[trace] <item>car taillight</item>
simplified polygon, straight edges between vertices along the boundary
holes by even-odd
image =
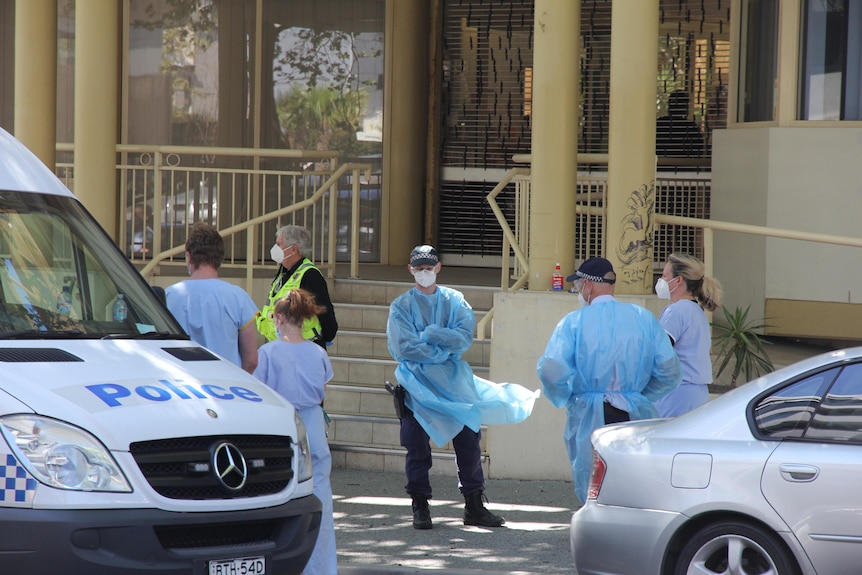
[[[594,449],[593,453],[592,464],[592,468],[587,496],[588,499],[597,499],[606,473],[606,465],[604,461]]]

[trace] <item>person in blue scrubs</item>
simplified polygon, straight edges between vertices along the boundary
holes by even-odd
[[[655,290],[659,298],[672,301],[659,316],[659,321],[671,339],[680,361],[682,373],[682,384],[654,403],[659,417],[675,417],[688,412],[709,401],[708,385],[713,382],[712,364],[710,355],[711,343],[710,325],[704,311],[714,311],[721,305],[721,286],[717,280],[705,275],[704,262],[690,255],[674,253],[668,257],[661,276],[656,283]]]
[[[326,419],[322,405],[325,394],[325,385],[333,376],[333,370],[325,349],[302,335],[302,328],[304,321],[325,312],[325,307],[317,304],[313,294],[302,289],[293,289],[275,303],[273,318],[277,338],[265,344],[258,350],[259,360],[254,375],[290,402],[296,408],[306,427],[312,461],[314,493],[322,503],[321,526],[315,547],[303,572],[304,575],[337,575],[337,560],[333,510],[333,497],[330,477],[332,461],[326,434]]]
[[[218,270],[224,258],[225,250],[223,238],[213,226],[204,222],[198,222],[193,225],[186,242],[186,260],[190,278],[170,286],[165,291],[167,307],[193,341],[252,373],[257,365],[257,332],[255,328],[256,304],[244,289],[220,279]]]

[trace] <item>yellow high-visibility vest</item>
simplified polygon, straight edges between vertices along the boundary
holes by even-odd
[[[292,275],[280,287],[276,288],[277,283],[273,285],[270,291],[268,300],[256,317],[256,324],[258,331],[269,341],[276,339],[276,330],[273,315],[275,304],[292,290],[299,289],[303,275],[310,269],[318,270],[310,260],[305,259]],[[306,339],[314,341],[320,337],[322,332],[321,324],[318,316],[304,321],[302,328],[302,336]]]

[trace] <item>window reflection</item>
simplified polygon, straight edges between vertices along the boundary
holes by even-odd
[[[811,423],[805,435],[806,438],[822,440],[848,442],[862,442],[862,364],[856,364],[845,367],[824,398]]]
[[[806,0],[804,12],[802,70],[800,90],[800,118],[808,120],[862,120],[862,44],[862,2],[855,0]]]
[[[759,431],[765,435],[775,438],[798,438],[802,436],[819,404],[819,399],[834,379],[840,368],[834,369],[814,375],[781,389],[762,400],[755,408],[755,422]]]
[[[778,5],[778,0],[744,0],[742,14],[742,36],[740,40],[740,52],[743,56],[740,63],[739,121],[746,122],[774,120],[774,98],[777,75]]]
[[[155,3],[150,0],[132,0],[129,5],[130,12],[128,68],[128,142],[133,144],[217,146],[217,131],[219,112],[219,83],[221,68],[219,59],[220,19],[219,3],[203,2],[193,10],[188,3]],[[231,80],[241,85],[245,74],[235,74]],[[230,64],[248,59],[242,51],[243,57],[231,59]]]

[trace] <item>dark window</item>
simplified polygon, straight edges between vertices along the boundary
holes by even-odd
[[[834,368],[827,371],[818,373],[779,390],[761,400],[755,408],[755,423],[760,433],[773,438],[798,438],[802,437],[820,403],[820,399],[825,391],[835,378],[841,368]]]
[[[800,89],[800,118],[807,120],[862,120],[862,73],[860,66],[862,58],[862,3],[857,0],[808,0],[805,4],[803,31],[804,35]]]
[[[743,21],[741,43],[739,111],[738,120],[742,122],[769,121],[774,120],[774,93],[777,76],[778,4],[778,0],[747,0],[743,2],[742,17]]]
[[[862,364],[854,364],[844,368],[822,401],[804,435],[805,438],[823,441],[830,441],[856,443],[862,443]]]

